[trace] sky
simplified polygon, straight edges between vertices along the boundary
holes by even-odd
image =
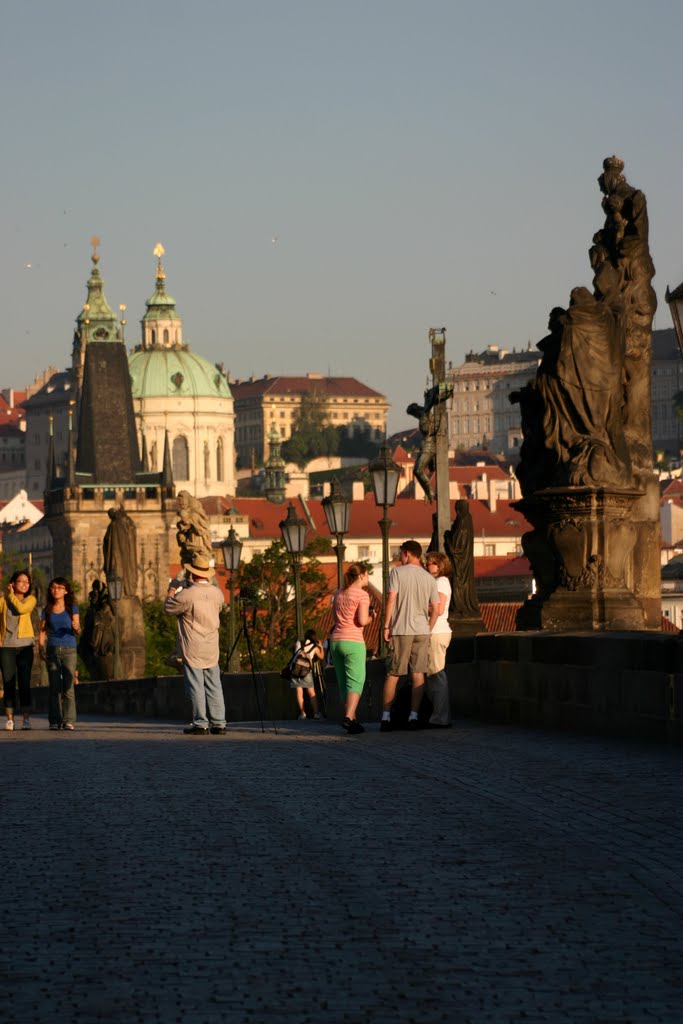
[[[154,245],[163,242],[167,289],[176,300],[187,343],[237,377],[314,372],[357,377],[388,397],[391,431],[413,424],[404,410],[428,385],[429,327],[447,327],[446,356],[454,365],[490,344],[520,350],[544,336],[550,308],[567,303],[572,287],[592,281],[587,251],[603,219],[597,178],[606,155],[624,158],[626,178],[647,194],[658,309],[655,328],[672,326],[663,293],[683,280],[683,133],[681,129],[683,6],[679,0],[571,0],[163,0],[117,0],[116,5],[79,0],[3,0],[0,71],[3,160],[0,198],[3,364],[0,385],[21,388],[49,363],[63,368],[69,363],[74,322],[85,300],[92,234],[101,237],[101,271],[111,308],[127,304],[126,342],[138,342],[145,300],[154,292]]]

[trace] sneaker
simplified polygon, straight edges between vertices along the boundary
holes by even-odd
[[[22,725],[22,730],[31,730],[32,727],[29,719],[24,719]]]
[[[218,726],[212,726],[209,730],[212,735],[222,735],[226,734],[226,728]]]
[[[417,730],[421,728],[419,721],[416,717],[415,719],[409,719],[406,724],[406,728],[411,731]]]
[[[205,735],[209,734],[209,727],[202,727],[195,725],[191,725],[183,730],[184,734],[193,735]]]
[[[351,719],[347,717],[345,717],[342,722],[342,726],[344,729],[348,731],[351,724]]]
[[[307,716],[305,712],[299,713],[298,720],[307,720]]]
[[[8,718],[5,725],[5,730],[8,731],[13,731],[15,727],[13,719]]]
[[[323,720],[324,716],[319,712],[318,712],[313,715],[314,720],[320,721]]]
[[[54,724],[50,724],[49,729],[52,731],[57,731],[61,729],[61,725],[53,723]]]
[[[347,732],[351,735],[356,734],[360,734],[365,732],[365,730],[361,723],[356,719],[352,719],[347,728]]]
[[[74,731],[76,726],[72,723],[64,723],[63,728],[64,730],[69,731]]]
[[[380,732],[388,732],[393,731],[393,726],[390,720],[382,720],[380,724]]]

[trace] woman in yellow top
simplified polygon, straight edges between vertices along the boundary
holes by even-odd
[[[36,597],[30,594],[31,578],[27,571],[19,570],[13,574],[8,585],[6,596],[0,595],[0,668],[3,676],[5,713],[7,717],[5,730],[13,731],[17,684],[19,693],[19,704],[23,714],[23,729],[31,729],[30,712],[32,706],[30,685],[35,639],[31,617],[36,605]]]

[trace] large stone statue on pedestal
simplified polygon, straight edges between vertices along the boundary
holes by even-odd
[[[538,593],[521,609],[520,624],[523,628],[574,629],[660,629],[658,492],[653,471],[650,411],[651,324],[657,302],[651,283],[654,271],[648,248],[648,226],[645,196],[625,181],[622,161],[612,156],[605,160],[599,182],[603,195],[604,227],[595,234],[590,252],[594,290],[573,288],[568,308],[555,307],[549,316],[549,335],[537,344],[543,355],[535,379],[509,398],[521,406],[523,440],[518,475],[524,499],[517,505],[535,528],[521,542],[534,570]]]
[[[102,543],[104,572],[107,582],[106,588],[99,581],[95,581],[89,596],[90,605],[86,617],[81,645],[81,653],[93,679],[139,678],[145,675],[145,643],[144,622],[141,603],[137,595],[137,552],[135,524],[122,506],[114,506],[107,511],[110,521]]]

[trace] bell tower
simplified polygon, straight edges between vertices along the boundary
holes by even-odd
[[[182,334],[182,321],[176,310],[176,301],[165,291],[165,273],[162,263],[162,257],[165,253],[164,247],[159,241],[153,251],[157,258],[156,287],[154,294],[146,302],[147,311],[141,321],[143,351],[157,348],[176,349],[183,347]]]

